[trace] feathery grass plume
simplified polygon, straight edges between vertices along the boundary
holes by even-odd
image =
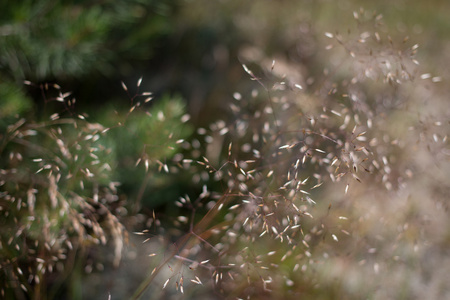
[[[4,279],[1,289],[3,295],[8,295],[53,298],[64,278],[69,277],[75,266],[80,254],[97,245],[106,245],[110,239],[114,250],[113,264],[117,266],[120,261],[126,233],[120,219],[121,202],[116,192],[116,185],[111,179],[110,150],[103,145],[103,125],[97,124],[75,116],[52,118],[48,121],[36,122],[19,119],[8,127],[2,138],[0,153],[2,160],[0,176],[1,186],[1,206],[2,226],[1,239],[2,275]],[[68,93],[56,99],[65,106]],[[95,257],[97,267],[103,263],[101,257]],[[87,270],[91,270],[95,267],[86,265]],[[53,285],[53,289],[46,288]]]
[[[118,267],[123,255],[128,236],[124,222],[131,226],[140,225],[136,217],[147,186],[157,171],[176,172],[182,158],[175,155],[189,133],[189,126],[184,124],[188,118],[179,99],[165,99],[150,108],[144,107],[152,93],[138,91],[143,79],[139,79],[135,95],[130,89],[126,89],[132,108],[115,119],[116,123],[106,126],[90,121],[88,115],[75,113],[74,100],[57,85],[27,83],[41,90],[45,104],[54,103],[61,110],[51,115],[50,120],[36,121],[19,118],[5,129],[0,150],[2,161],[0,176],[1,189],[0,200],[3,229],[1,235],[2,276],[6,278],[1,288],[2,295],[26,295],[50,299],[57,296],[61,287],[66,288],[64,280],[81,269],[88,273],[103,269],[103,262]],[[129,167],[122,163],[131,153],[133,169],[144,159],[147,173],[137,194],[128,196],[138,199],[127,205],[125,195],[120,194],[127,182],[123,175]],[[102,248],[109,246],[113,253],[105,259],[100,254]],[[128,146],[134,144],[136,151],[122,151],[121,145]],[[153,215],[155,225],[160,226],[159,220]],[[131,139],[141,143],[132,143]],[[122,179],[120,183],[113,179]],[[54,286],[51,290],[46,286]]]
[[[392,223],[408,221],[392,216],[395,211],[382,213],[381,205],[370,205],[378,197],[398,197],[413,174],[407,162],[411,137],[404,126],[417,124],[411,105],[418,101],[407,92],[418,88],[416,45],[409,46],[406,40],[398,42],[381,35],[381,16],[372,16],[361,10],[354,15],[358,24],[357,29],[344,37],[338,33],[326,33],[326,37],[335,41],[334,47],[326,46],[343,62],[332,70],[324,70],[322,77],[310,79],[306,73],[294,80],[277,74],[277,63],[260,55],[258,61],[244,62],[243,69],[257,85],[249,92],[233,92],[228,115],[210,125],[209,129],[201,128],[197,132],[211,137],[204,152],[199,154],[196,146],[192,160],[185,155],[183,160],[192,172],[205,175],[193,178],[193,182],[204,184],[203,192],[193,202],[187,197],[180,198],[176,205],[186,209],[187,213],[177,217],[181,236],[164,254],[154,256],[158,266],[136,291],[132,299],[138,299],[154,281],[163,288],[181,292],[181,281],[192,283],[191,289],[197,291],[209,281],[215,292],[229,298],[268,297],[272,295],[320,295],[320,287],[329,288],[330,294],[347,295],[351,298],[376,293],[375,287],[361,282],[357,274],[380,277],[388,267],[383,255],[377,256],[377,237],[399,241],[381,246],[386,256],[389,247],[405,247],[406,254],[413,248],[406,237],[388,231],[389,221],[384,215],[392,217]],[[381,235],[366,228],[380,216],[383,228]],[[435,143],[446,140],[442,133],[431,136]],[[335,281],[345,270],[349,271],[348,277]],[[404,117],[405,125],[399,128],[398,116]],[[352,286],[354,282],[363,289],[359,292]],[[358,213],[351,211],[353,204]]]

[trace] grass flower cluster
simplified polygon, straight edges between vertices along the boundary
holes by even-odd
[[[443,276],[432,271],[439,263],[431,253],[445,251],[437,245],[448,243],[446,224],[448,182],[448,111],[425,107],[424,97],[432,98],[432,86],[443,79],[423,72],[415,55],[419,46],[406,39],[396,41],[387,35],[381,17],[361,10],[354,13],[356,27],[346,33],[326,32],[318,42],[328,54],[329,61],[321,74],[261,55],[242,54],[242,70],[252,82],[248,90],[232,91],[221,118],[206,126],[194,129],[180,101],[155,99],[150,92],[140,92],[142,78],[134,87],[121,83],[130,103],[129,109],[105,117],[104,124],[90,121],[89,115],[75,113],[75,100],[56,85],[35,86],[44,94],[45,103],[55,104],[61,111],[40,122],[31,122],[19,117],[1,134],[0,205],[1,230],[0,245],[2,286],[0,295],[19,299],[56,297],[62,284],[80,264],[85,272],[102,271],[105,263],[117,268],[137,240],[152,263],[139,266],[149,274],[134,288],[130,299],[144,298],[217,297],[229,299],[316,298],[375,299],[422,298],[426,281],[436,285],[434,299],[450,295]],[[153,202],[152,183],[162,178],[181,178],[194,188],[170,200],[168,205],[150,210],[144,205]],[[142,180],[138,191],[127,193],[134,172],[139,173]],[[110,249],[112,255],[102,258],[100,247]]]

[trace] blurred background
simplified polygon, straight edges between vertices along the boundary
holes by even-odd
[[[182,235],[169,220],[186,212],[175,204],[179,197],[201,195],[204,183],[217,194],[224,191],[223,185],[209,181],[197,170],[165,172],[168,160],[175,164],[187,156],[200,160],[205,152],[220,161],[226,155],[228,144],[218,135],[204,135],[205,130],[224,129],[218,120],[231,121],[237,116],[226,112],[242,98],[257,93],[264,99],[265,89],[282,80],[301,84],[319,102],[325,89],[331,89],[334,82],[349,82],[363,72],[368,79],[367,55],[352,36],[363,39],[365,31],[376,38],[375,32],[404,52],[412,57],[414,68],[408,76],[394,74],[394,85],[380,84],[381,80],[361,83],[361,90],[373,101],[370,115],[383,118],[378,139],[389,145],[400,145],[386,155],[392,162],[389,179],[368,180],[344,194],[344,186],[325,185],[313,210],[336,236],[316,245],[312,257],[294,271],[282,272],[267,294],[260,285],[233,295],[234,299],[248,294],[257,299],[270,299],[274,297],[316,299],[442,299],[450,297],[446,276],[450,270],[449,161],[448,135],[450,111],[448,103],[450,50],[450,1],[422,1],[292,0],[269,1],[129,0],[79,1],[3,1],[0,5],[0,111],[2,184],[0,188],[4,230],[1,241],[2,281],[14,282],[2,286],[2,295],[8,299],[109,299],[129,299],[156,265],[165,259],[148,257]],[[43,148],[62,149],[61,140],[73,145],[83,139],[87,143],[104,128],[115,128],[101,143],[107,150],[98,157],[113,169],[106,175],[105,169],[88,170],[102,179],[86,182],[82,188],[69,184],[60,187],[61,197],[72,204],[71,191],[82,197],[87,190],[109,185],[105,206],[130,233],[122,250],[113,224],[106,232],[112,232],[112,240],[76,253],[71,261],[70,250],[54,257],[71,271],[60,271],[62,280],[52,277],[40,284],[30,276],[13,275],[17,273],[30,274],[39,263],[26,257],[40,251],[21,253],[18,248],[39,239],[28,225],[30,206],[7,213],[13,201],[4,195],[24,194],[23,199],[31,199],[30,192],[35,185],[44,189],[42,201],[52,201],[48,185],[34,178],[11,176],[12,169],[35,173],[39,169],[32,160],[41,159],[26,143],[15,143],[13,139],[26,135],[20,128],[22,118],[34,124],[26,129],[39,132],[30,141]],[[78,135],[41,130],[38,124],[80,116],[101,127],[88,126]],[[175,299],[182,296],[174,287],[163,289],[165,271],[146,288],[144,299]],[[185,287],[185,298],[200,299],[229,298],[232,293],[217,293],[211,284]],[[142,244],[141,236],[131,234],[155,225],[159,223],[150,243]],[[131,108],[151,94],[153,98],[131,115]],[[251,78],[241,64],[251,67],[264,86]],[[12,241],[9,237],[24,229],[30,236]],[[376,51],[376,45],[373,52],[381,58],[373,64],[384,64],[385,50]],[[364,19],[382,21],[378,28],[365,24]],[[397,70],[412,70],[401,61]],[[407,79],[408,83],[395,82],[395,76]],[[280,268],[292,268],[295,263],[291,261]],[[102,148],[93,140],[89,147]],[[150,172],[143,165],[151,161]],[[101,234],[85,233],[98,239]],[[98,222],[103,229],[102,217]],[[75,174],[68,171],[67,178]]]

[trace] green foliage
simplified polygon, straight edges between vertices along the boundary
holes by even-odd
[[[167,179],[160,178],[159,172],[169,173],[174,155],[182,151],[182,143],[189,138],[193,131],[192,126],[186,122],[189,118],[185,110],[185,105],[181,98],[165,96],[159,99],[146,111],[140,109],[140,105],[134,105],[131,110],[118,112],[111,110],[105,110],[106,114],[99,116],[101,122],[111,128],[107,138],[106,143],[111,150],[111,154],[115,157],[114,178],[121,183],[121,188],[131,199],[140,198],[134,201],[140,203],[143,199],[151,207],[174,201],[169,198],[165,199],[158,197],[152,187],[166,185]],[[135,187],[140,185],[149,169],[153,175],[148,179],[150,186],[145,190],[137,191]],[[167,188],[174,189],[175,185]]]
[[[144,1],[56,1],[41,0],[39,1],[3,1],[0,7],[1,12],[0,20],[1,28],[0,65],[4,72],[15,79],[39,81],[51,78],[62,80],[66,78],[84,76],[93,72],[101,72],[109,75],[115,68],[124,66],[112,66],[113,61],[122,55],[126,55],[130,59],[148,59],[157,40],[169,32],[171,28],[166,18],[161,17],[161,13],[170,11],[164,2]],[[147,43],[140,43],[143,39]]]
[[[122,112],[120,114],[111,110],[107,110],[108,115],[99,117],[112,125],[108,127],[115,127],[110,135],[110,139],[117,141],[121,141],[121,143],[115,143],[114,150],[119,157],[131,156],[132,157],[142,157],[144,153],[148,157],[163,157],[170,159],[174,154],[178,152],[180,147],[178,141],[187,137],[192,133],[192,129],[181,119],[185,114],[185,105],[179,97],[169,97],[167,96],[157,100],[155,104],[146,112],[142,110],[136,113]]]
[[[32,106],[31,100],[26,96],[22,89],[18,87],[10,82],[0,82],[0,100],[1,98],[0,107],[0,116],[1,128],[5,128],[8,124],[6,124],[9,118],[19,115],[23,115],[31,110]]]

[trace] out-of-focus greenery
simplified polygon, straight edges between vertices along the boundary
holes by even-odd
[[[173,156],[180,151],[181,142],[192,134],[192,126],[182,119],[186,114],[184,102],[178,97],[172,97],[164,96],[155,103],[149,112],[129,113],[129,110],[119,112],[113,109],[108,109],[98,118],[101,123],[113,128],[107,136],[106,146],[111,150],[115,163],[115,180],[121,183],[121,190],[127,194],[130,200],[137,199],[135,204],[140,207],[142,203],[151,208],[156,207],[171,201],[166,200],[177,196],[173,192],[170,197],[157,196],[162,193],[176,190],[176,186],[168,185],[172,181],[167,179],[168,175],[163,165],[172,160]],[[145,190],[137,189],[142,183],[146,177],[146,169],[149,165],[153,171],[148,177],[149,185]],[[158,170],[162,170],[165,175],[161,176]],[[138,209],[133,205],[133,209]]]
[[[170,32],[171,25],[169,19],[164,15],[170,13],[171,6],[163,1],[42,1],[4,1],[1,5],[2,14],[0,32],[2,37],[1,56],[1,63],[4,73],[17,80],[29,79],[33,81],[54,78],[61,80],[75,76],[79,78],[97,72],[108,74],[122,68],[126,68],[126,61],[132,59],[137,61],[150,58],[160,38]]]
[[[450,294],[445,284],[448,238],[448,129],[448,85],[438,83],[450,76],[448,68],[449,31],[449,1],[370,1],[349,0],[261,1],[136,0],[77,1],[3,1],[0,5],[0,208],[2,230],[0,247],[2,296],[18,299],[58,298],[85,299],[107,298],[110,290],[113,299],[127,298],[139,291],[139,282],[147,298],[178,298],[184,277],[186,298],[213,297],[220,293],[226,297],[334,299],[389,298],[438,299]],[[281,156],[282,151],[302,152],[309,160],[302,168],[302,190],[317,202],[313,205],[303,193],[300,211],[311,212],[314,220],[303,216],[291,243],[282,243],[268,233],[287,230],[289,210],[278,209],[276,204],[257,203],[254,213],[215,212],[215,204],[231,197],[225,208],[241,203],[241,197],[284,195],[285,199],[292,199],[283,184],[289,164],[295,164],[297,156]],[[343,181],[309,190],[318,181],[353,173],[351,166],[327,167],[335,158],[351,161],[356,156],[349,147],[365,141],[371,148],[360,166],[362,185],[353,180],[348,194]],[[132,237],[127,247],[125,231],[145,230],[148,245]],[[254,234],[249,224],[267,217],[267,232]],[[194,228],[200,237],[183,245],[176,239]],[[255,156],[254,147],[262,153],[255,172],[245,179]],[[152,100],[144,104],[143,90],[154,92]],[[173,252],[192,260],[169,261]],[[208,283],[187,285],[196,275]],[[313,148],[333,154],[322,160]],[[214,273],[213,262],[230,273]],[[256,74],[251,77],[242,67],[243,62]],[[145,275],[161,265],[154,278]],[[344,129],[341,118],[351,117]],[[367,134],[356,137],[366,126]],[[288,151],[283,143],[293,142]],[[268,224],[271,215],[279,219]],[[347,141],[346,146],[331,141]],[[304,88],[298,93],[295,83]],[[351,132],[353,125],[362,130]],[[317,136],[331,137],[322,141]]]
[[[0,84],[0,97],[2,100],[2,109],[0,113],[0,117],[3,122],[9,119],[9,120],[17,114],[21,115],[30,110],[32,105],[29,100],[26,96],[22,88],[14,84],[3,82],[5,83]],[[1,127],[4,127],[8,124],[2,124]]]

